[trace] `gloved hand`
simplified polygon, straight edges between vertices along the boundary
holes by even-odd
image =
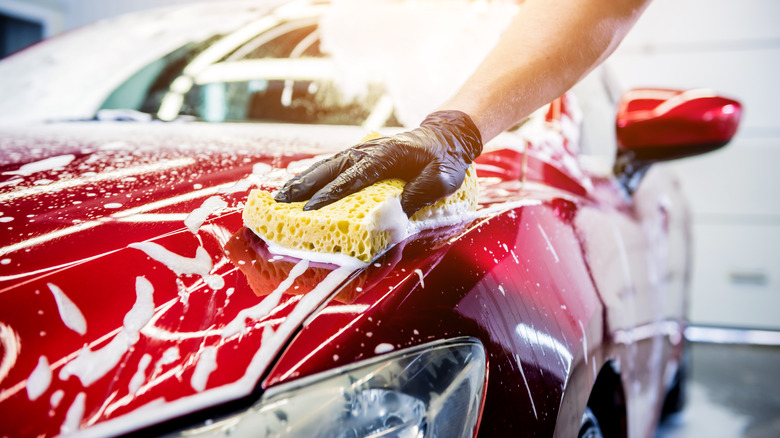
[[[482,151],[481,133],[468,115],[459,111],[438,111],[431,114],[414,130],[390,137],[377,138],[350,148],[315,164],[287,182],[275,196],[277,202],[296,202],[312,198],[304,205],[303,210],[318,209],[383,179],[400,178],[407,182],[401,197],[401,206],[409,218],[417,211],[455,192],[463,182],[467,168]]]

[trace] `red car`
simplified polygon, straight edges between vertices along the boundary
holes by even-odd
[[[401,124],[381,85],[355,100],[324,98],[339,88],[318,41],[317,18],[328,5],[300,3],[293,7],[235,7],[228,12],[210,4],[149,13],[79,30],[27,50],[0,63],[2,83],[19,85],[0,106],[0,357],[0,436],[92,436],[141,435],[309,437],[457,437],[562,436],[651,437],[662,412],[679,408],[684,346],[685,292],[689,275],[689,223],[676,181],[654,163],[722,147],[734,135],[741,112],[739,103],[703,91],[635,90],[624,95],[617,108],[617,154],[611,167],[590,152],[616,139],[598,135],[616,125],[605,84],[598,75],[535,114],[515,130],[492,141],[477,162],[480,190],[478,210],[408,237],[365,267],[339,266],[276,254],[242,224],[241,209],[251,187],[273,191],[315,157],[352,145],[366,133],[366,120],[380,120],[388,133]],[[91,86],[81,74],[103,63],[78,65],[94,55],[73,50],[83,41],[116,45]],[[158,58],[110,35],[138,31],[163,46]]]

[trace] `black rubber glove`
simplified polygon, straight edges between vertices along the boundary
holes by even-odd
[[[411,216],[417,211],[455,192],[463,183],[466,171],[471,163],[482,152],[482,141],[479,131],[469,116],[461,111],[440,111],[430,114],[417,129],[390,137],[377,138],[350,148],[315,164],[287,182],[275,196],[277,202],[296,202],[312,198],[304,205],[303,210],[317,209],[384,179],[401,178],[407,182],[401,197],[401,205],[407,216]]]

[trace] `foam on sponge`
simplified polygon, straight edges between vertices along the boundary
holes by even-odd
[[[269,192],[261,190],[251,190],[243,214],[243,219],[246,226],[267,242],[289,249],[313,251],[317,253],[349,256],[368,263],[392,245],[406,237],[410,224],[434,218],[475,210],[478,190],[476,174],[473,164],[468,170],[463,184],[454,194],[418,211],[408,221],[400,205],[400,198],[405,182],[399,179],[384,180],[317,210],[302,211],[305,202],[277,203]]]

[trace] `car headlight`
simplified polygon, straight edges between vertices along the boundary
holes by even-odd
[[[177,434],[189,437],[304,437],[333,438],[396,437],[400,438],[467,437],[474,436],[481,405],[486,373],[486,361],[484,348],[479,342],[471,339],[457,339],[428,344],[378,357],[269,389],[255,405],[244,411]]]

